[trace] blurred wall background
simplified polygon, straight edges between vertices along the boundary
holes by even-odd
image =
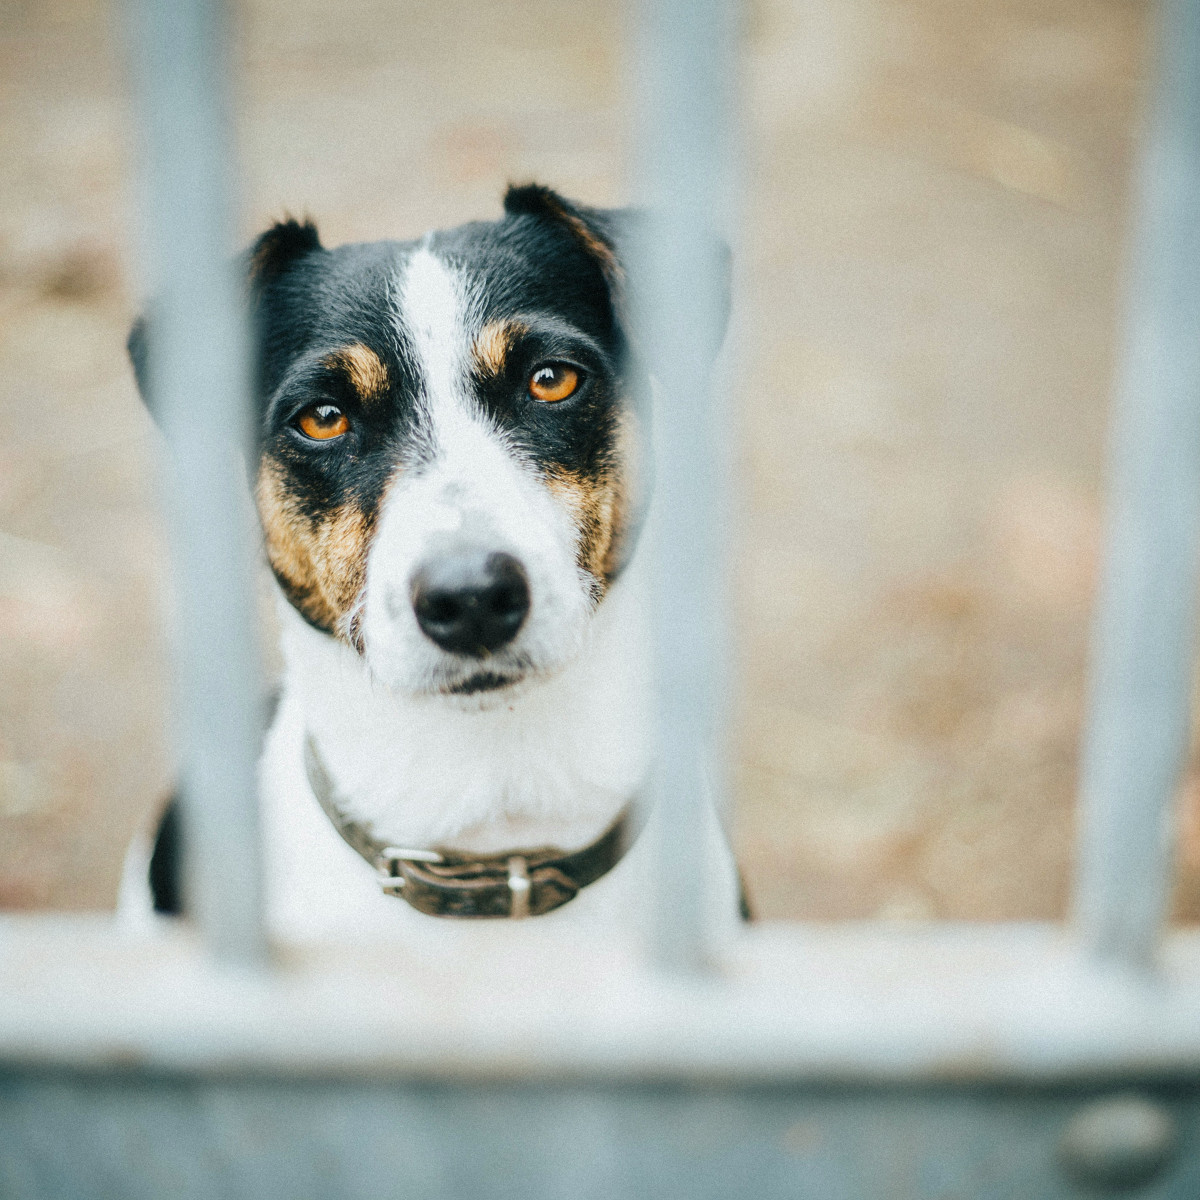
[[[1050,917],[1062,914],[1069,876],[1074,777],[1088,614],[1100,536],[1104,434],[1151,9],[1137,0],[749,0],[744,16],[744,222],[735,289],[736,396],[742,473],[735,584],[741,668],[734,742],[738,845],[759,911],[785,917]],[[162,622],[165,559],[152,494],[154,437],[125,364],[122,341],[139,299],[131,237],[134,147],[117,14],[108,0],[0,0],[0,860],[0,906],[108,907],[127,839],[169,789]],[[284,212],[312,215],[327,241],[415,236],[431,227],[496,216],[505,182],[535,178],[594,205],[623,202],[629,112],[618,6],[557,0],[399,4],[375,0],[246,0],[236,6],[244,239]],[[1200,916],[1200,787],[1189,779],[1181,793],[1179,917]]]

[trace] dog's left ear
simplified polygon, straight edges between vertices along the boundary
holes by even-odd
[[[253,242],[236,260],[236,273],[245,280],[244,298],[248,317],[255,314],[275,283],[283,278],[291,267],[314,253],[324,253],[316,226],[306,219],[302,222],[289,218],[276,222]],[[136,319],[128,336],[126,344],[139,392],[151,415],[157,417],[153,396],[148,382],[148,344],[150,316],[145,312]]]
[[[147,407],[150,408],[147,376],[148,372],[147,351],[147,317],[143,314],[136,318],[128,336],[126,344],[128,354],[133,367],[135,378],[139,393]]]
[[[512,216],[531,216],[551,221],[569,230],[578,242],[596,261],[608,287],[615,317],[629,341],[634,339],[632,326],[641,298],[637,269],[651,222],[647,210],[634,208],[600,209],[574,203],[541,184],[509,186],[504,199],[505,212]],[[727,244],[714,234],[708,240],[720,286],[720,303],[713,328],[703,338],[710,360],[715,358],[724,339],[730,308],[731,253]]]

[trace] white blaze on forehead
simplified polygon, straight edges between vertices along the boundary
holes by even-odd
[[[459,388],[467,349],[466,304],[462,286],[456,275],[427,248],[421,247],[410,258],[401,283],[399,320],[412,341],[424,379],[427,401],[433,407],[451,401]]]
[[[470,305],[466,283],[458,273],[424,245],[411,256],[400,284],[398,323],[412,345],[421,382],[419,434],[429,453],[421,484],[409,490],[409,518],[428,533],[457,529],[462,523],[464,506],[502,502],[514,481],[505,478],[520,470],[503,436],[469,394]]]

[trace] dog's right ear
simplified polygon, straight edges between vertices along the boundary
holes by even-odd
[[[504,198],[505,212],[511,216],[527,216],[551,222],[567,229],[596,262],[608,287],[617,323],[632,341],[639,310],[644,316],[649,299],[643,292],[644,281],[639,279],[637,263],[646,257],[647,241],[653,230],[653,213],[640,208],[598,209],[566,199],[546,186],[532,184],[510,185]],[[712,328],[699,330],[699,343],[710,364],[722,345],[730,309],[731,254],[727,243],[707,230],[701,237],[718,281],[719,302],[712,316]]]
[[[281,277],[299,260],[309,254],[322,249],[317,228],[309,221],[300,222],[290,218],[275,224],[260,236],[240,257],[239,262],[246,281],[250,313],[256,309],[263,292],[273,282]],[[135,320],[127,340],[127,348],[140,394],[151,414],[155,415],[155,406],[151,391],[148,372],[148,340],[152,335],[153,318],[147,312]]]

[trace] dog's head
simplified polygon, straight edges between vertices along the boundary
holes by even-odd
[[[543,187],[510,188],[503,219],[430,235],[416,243],[379,242],[324,249],[312,224],[280,223],[259,238],[246,258],[258,359],[256,496],[269,562],[286,598],[308,623],[356,648],[377,680],[399,693],[468,695],[502,689],[561,668],[582,646],[591,616],[625,565],[635,543],[647,494],[643,457],[648,376],[627,329],[627,244],[639,216],[630,210],[595,210],[572,204]],[[129,346],[144,391],[145,325],[138,322]]]

